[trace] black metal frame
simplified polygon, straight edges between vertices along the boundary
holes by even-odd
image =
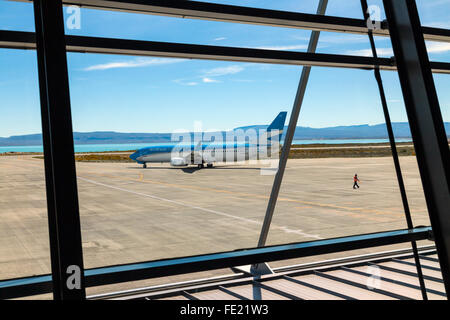
[[[383,0],[389,24],[392,44],[397,62],[399,76],[414,144],[422,182],[439,258],[443,278],[448,296],[450,296],[450,154],[442,116],[432,74],[423,35],[420,29],[420,22],[415,0]]]
[[[86,287],[104,285],[195,272],[233,267],[239,265],[251,264],[311,256],[394,244],[430,239],[431,227],[418,227],[420,228],[390,231],[322,240],[246,249],[202,255],[184,257],[128,264],[109,266],[85,270],[84,275]],[[51,292],[52,288],[51,274],[0,281],[0,299],[7,299]]]
[[[386,98],[380,70],[376,67],[374,70],[374,74],[380,94],[381,102],[390,144],[396,174],[403,205],[406,221],[408,229],[413,228],[413,223],[407,198],[407,196],[402,173],[395,141],[395,139]],[[424,280],[416,242],[412,241],[411,243],[417,272],[421,290],[422,297],[424,300],[428,300],[426,291],[425,282]],[[368,35],[373,57],[377,59],[377,53],[372,30],[368,30]],[[368,8],[367,0],[360,0],[363,15],[366,20],[370,19]]]
[[[389,24],[372,33],[377,36],[391,36],[396,59],[378,58],[241,48],[74,36],[64,36],[62,4],[74,4],[93,8],[202,19],[307,29],[311,30],[367,34],[366,21],[362,20],[189,1],[135,0],[34,0],[36,32],[0,31],[0,48],[37,49],[45,160],[52,275],[7,280],[0,282],[0,298],[10,298],[54,291],[54,299],[85,299],[84,286],[92,286],[250,264],[420,240],[429,238],[430,228],[413,228],[408,222],[408,230],[390,231],[381,233],[242,250],[198,256],[98,268],[83,271],[83,262],[78,204],[66,55],[66,51],[206,59],[352,68],[394,70],[398,67],[426,197],[447,292],[450,295],[450,223],[448,215],[449,201],[449,152],[431,72],[450,73],[450,63],[428,61],[424,39],[450,42],[450,30],[421,27],[413,0],[384,0]],[[81,268],[81,289],[71,290],[66,286],[68,277],[67,268],[70,264]]]
[[[162,0],[62,0],[63,4],[68,5],[76,5],[87,8],[145,14],[170,16],[174,17],[236,23],[255,24],[259,25],[302,29],[329,32],[337,32],[366,35],[367,31],[366,21],[362,19],[347,18],[341,17],[274,10],[196,1]],[[426,40],[450,42],[450,30],[446,29],[430,27],[421,27]],[[374,31],[374,35],[379,36],[389,36],[389,30],[386,23],[382,23],[382,28]],[[14,0],[12,1],[28,2],[33,0]]]
[[[85,295],[83,271],[83,260],[80,223],[78,203],[77,182],[74,157],[74,149],[67,63],[65,48],[64,29],[62,6],[61,1],[34,0],[37,49],[39,79],[41,102],[41,114],[44,134],[43,138],[47,193],[49,230],[52,266],[52,276],[55,285],[54,299],[84,299]],[[80,285],[72,288],[67,282],[72,273],[68,267],[76,267],[79,273],[78,281]]]
[[[66,35],[66,52],[93,53],[161,57],[231,61],[278,64],[348,68],[370,70],[377,68],[384,70],[396,70],[395,60],[391,58],[375,58],[371,57],[316,53],[260,49],[189,44],[148,41]],[[33,32],[10,31],[0,30],[0,48],[25,49],[36,49],[35,37]],[[450,63],[444,62],[431,62],[432,72],[437,73],[450,74]]]

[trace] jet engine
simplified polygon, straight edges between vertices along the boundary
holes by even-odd
[[[171,158],[170,164],[173,166],[187,166],[188,164],[188,163],[185,158]]]

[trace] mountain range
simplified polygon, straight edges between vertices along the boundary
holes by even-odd
[[[371,125],[364,125],[340,126],[323,128],[297,127],[295,132],[294,139],[297,140],[344,139],[384,139],[388,138],[385,124]],[[171,133],[124,133],[108,131],[102,131],[98,132],[74,132],[74,140],[75,144],[116,144],[139,143],[148,143],[167,142],[171,141]],[[8,137],[0,137],[0,146],[23,146],[42,145],[42,138],[41,134],[29,134],[27,135],[19,135]],[[407,122],[392,122],[395,138],[411,138],[410,127]],[[241,129],[243,130],[254,129],[258,132],[261,129],[266,129],[268,125],[255,125],[236,128],[234,130]],[[450,122],[444,122],[445,128],[448,138],[450,138]]]

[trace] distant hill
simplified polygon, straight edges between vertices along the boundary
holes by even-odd
[[[387,139],[386,124],[379,124],[377,125],[365,125],[343,126],[323,128],[297,127],[294,136],[294,140],[329,139]],[[84,133],[78,132],[74,132],[74,140],[75,144],[107,144],[146,143],[167,142],[171,141],[171,133],[123,133],[108,131],[90,132]],[[42,139],[41,134],[32,134],[28,135],[23,135],[0,138],[0,146],[21,146],[42,145]],[[408,123],[404,122],[394,122],[393,127],[394,133],[397,138],[410,138],[411,135]],[[233,130],[241,129],[245,130],[250,129],[260,130],[268,127],[264,125],[256,125],[252,126],[240,127]],[[444,123],[447,135],[450,139],[450,122]]]
[[[388,139],[386,126],[385,124],[371,125],[364,124],[366,125],[342,126],[322,128],[297,127],[293,138],[297,140],[324,139]],[[392,123],[394,134],[396,138],[411,138],[411,134],[408,122],[395,122]],[[267,126],[247,126],[240,128],[244,130],[253,128],[253,129],[258,130],[267,128]],[[444,124],[448,138],[450,136],[450,122],[445,122]],[[286,133],[287,126],[285,126],[285,131]]]

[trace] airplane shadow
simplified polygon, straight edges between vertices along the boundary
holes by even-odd
[[[191,174],[201,170],[259,170],[262,168],[258,167],[231,167],[217,166],[210,168],[187,167],[180,168],[174,167],[163,167],[159,166],[159,167],[154,166],[150,167],[150,166],[146,168],[140,167],[128,167],[128,169],[145,170],[180,170],[184,172],[185,173]]]

